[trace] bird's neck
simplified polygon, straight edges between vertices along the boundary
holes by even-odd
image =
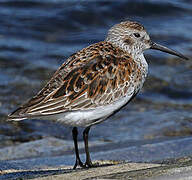
[[[115,47],[116,47],[129,54],[131,58],[132,57],[134,60],[138,59],[143,58],[143,53],[144,52],[140,51],[139,47],[136,47],[132,45],[127,44],[120,39],[110,39],[106,38],[106,41],[110,43]]]

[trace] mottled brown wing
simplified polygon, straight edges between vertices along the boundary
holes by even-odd
[[[21,116],[34,116],[49,115],[68,111],[81,110],[91,109],[100,106],[106,105],[116,101],[121,97],[125,95],[131,86],[133,86],[134,77],[136,77],[134,70],[136,65],[132,59],[126,54],[119,50],[119,51],[110,44],[105,42],[100,42],[100,44],[98,43],[88,47],[71,56],[55,73],[52,78],[42,90],[34,97],[27,103],[22,106],[16,111],[13,114]]]

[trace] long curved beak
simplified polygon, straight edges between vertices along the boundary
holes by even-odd
[[[153,42],[151,42],[151,44],[149,45],[151,45],[150,49],[160,50],[161,51],[174,55],[186,60],[190,60],[189,59],[180,53],[166,47]]]

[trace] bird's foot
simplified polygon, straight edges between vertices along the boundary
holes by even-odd
[[[98,166],[94,164],[90,161],[86,161],[84,165],[84,167],[89,168],[97,167]]]
[[[74,165],[73,169],[76,169],[77,166],[79,166],[83,168],[87,168],[86,167],[81,161],[81,160],[76,159],[75,165]]]

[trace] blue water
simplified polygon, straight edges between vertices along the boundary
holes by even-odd
[[[37,93],[56,70],[69,55],[84,47],[96,42],[101,41],[105,38],[107,31],[111,26],[124,20],[133,20],[138,21],[144,25],[153,40],[181,52],[187,56],[192,57],[192,2],[185,0],[151,0],[147,1],[135,0],[129,1],[121,0],[115,1],[99,0],[95,1],[39,0],[33,0],[27,1],[23,0],[1,0],[0,3],[0,112],[0,123],[1,145],[4,146],[12,143],[29,141],[47,136],[54,136],[65,139],[71,139],[70,128],[66,128],[51,122],[47,122],[36,120],[30,120],[19,123],[9,123],[5,121],[7,114],[12,111],[22,103]],[[92,128],[90,140],[112,141],[116,142],[126,140],[138,140],[161,137],[191,135],[192,117],[192,63],[180,60],[170,55],[155,51],[148,51],[145,53],[148,60],[150,69],[149,76],[141,93],[137,98],[121,111],[109,120],[99,125]]]

